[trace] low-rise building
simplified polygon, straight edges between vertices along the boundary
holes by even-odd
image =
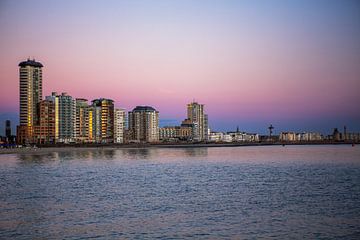
[[[259,134],[236,131],[237,132],[229,132],[228,135],[229,133],[232,137],[232,141],[235,142],[259,142]]]
[[[211,142],[222,142],[223,140],[224,133],[222,132],[210,132],[210,133],[208,137],[208,141]]]
[[[323,138],[322,134],[314,132],[303,132],[305,133],[298,134],[298,136],[297,140],[300,141],[319,141],[323,140]]]
[[[346,141],[355,142],[359,142],[360,140],[360,133],[348,133],[344,134],[344,140]]]
[[[159,128],[159,137],[161,141],[188,141],[191,139],[192,135],[192,127],[186,126],[167,126]]]
[[[257,134],[242,132],[236,131],[238,132],[230,132],[226,133],[220,132],[210,132],[209,137],[209,141],[212,142],[259,142],[259,135]]]
[[[297,136],[295,132],[281,132],[279,136],[279,140],[282,141],[297,141]]]

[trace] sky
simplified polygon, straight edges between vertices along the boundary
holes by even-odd
[[[360,1],[355,0],[243,1],[210,0],[186,1],[88,1],[0,0],[0,135],[4,135],[5,119],[11,119],[13,127],[18,124],[19,98],[19,82],[18,63],[30,57],[43,63],[43,97],[55,92],[66,92],[74,97],[91,100],[102,97],[113,99],[116,106],[131,110],[138,105],[151,105],[159,111],[161,125],[178,125],[186,116],[186,104],[194,100],[205,105],[205,110],[209,116],[209,127],[215,131],[234,131],[238,125],[242,131],[266,134],[268,125],[273,124],[275,133],[282,131],[317,131],[329,135],[334,127],[342,129],[345,124],[350,132],[360,132],[360,20]]]

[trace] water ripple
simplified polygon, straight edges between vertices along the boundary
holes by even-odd
[[[139,239],[181,239],[185,238],[200,239],[252,239],[256,238],[285,239],[293,238],[360,239],[360,149],[343,146],[291,146],[289,147],[266,147],[179,149],[111,149],[65,151],[46,154],[0,155],[0,239]]]

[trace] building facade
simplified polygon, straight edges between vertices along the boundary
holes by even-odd
[[[192,127],[184,126],[167,126],[159,128],[159,139],[162,141],[188,141],[191,139],[192,135]]]
[[[34,126],[34,141],[32,142],[39,144],[50,144],[55,143],[55,103],[52,101],[47,100],[43,100],[39,102],[38,113],[39,118],[38,123],[38,124]]]
[[[193,137],[192,137],[194,141],[207,141],[208,139],[208,118],[206,114],[204,112],[204,105],[202,104],[198,104],[197,102],[193,102],[187,105],[187,117],[189,120],[193,125]]]
[[[75,100],[70,96],[66,93],[59,94],[54,91],[51,96],[46,96],[46,100],[54,102],[55,106],[55,143],[66,143],[75,142],[76,110]]]
[[[114,143],[114,107],[113,100],[109,99],[101,98],[99,99],[92,100],[92,104],[89,110],[89,139],[91,142],[102,143]]]
[[[114,112],[114,143],[123,143],[125,142],[125,138],[126,120],[126,111],[123,109],[115,109]]]
[[[159,142],[159,112],[152,107],[148,106],[138,106],[128,113],[128,125],[129,131],[130,141],[139,142]]]
[[[31,143],[33,137],[34,125],[36,125],[38,121],[38,104],[42,99],[42,69],[43,65],[39,62],[36,62],[33,58],[33,60],[27,59],[29,60],[19,63],[19,75],[20,85],[19,92],[20,100],[19,98],[20,106],[20,124],[17,130],[18,139],[18,143],[22,144]]]
[[[297,141],[297,136],[295,132],[281,132],[279,136],[279,140],[282,141]]]
[[[76,104],[76,112],[75,116],[76,120],[75,127],[75,138],[76,142],[83,143],[88,142],[89,138],[89,112],[88,99],[78,98],[75,100]]]
[[[321,133],[313,132],[305,132],[303,133],[299,133],[297,139],[299,141],[319,141],[323,140],[323,137]]]

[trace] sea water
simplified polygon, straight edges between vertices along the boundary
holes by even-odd
[[[269,146],[247,147],[111,149],[104,148],[94,149],[73,149],[50,152],[41,149],[30,153],[0,154],[0,239],[85,239],[89,238],[110,239],[185,239],[256,239],[260,238],[291,239],[315,238],[320,239],[360,239],[360,146],[342,145],[321,145],[317,146]]]

